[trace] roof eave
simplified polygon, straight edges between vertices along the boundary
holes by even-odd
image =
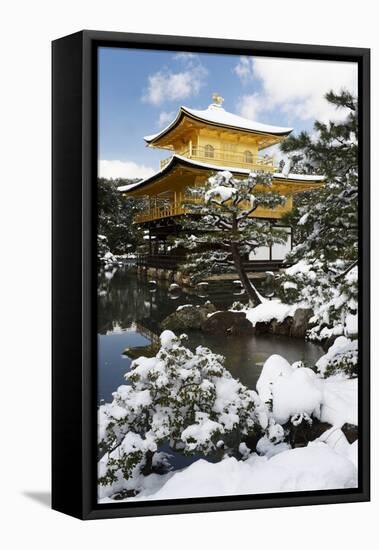
[[[247,132],[265,136],[286,137],[293,132],[293,128],[289,128],[282,132],[268,132],[257,130],[243,128],[226,124],[222,124],[199,117],[188,111],[185,107],[181,106],[175,119],[165,128],[160,132],[152,136],[145,136],[144,139],[149,146],[158,141],[177,126],[184,115],[193,120],[202,122],[204,123],[218,128],[223,127],[241,132]]]

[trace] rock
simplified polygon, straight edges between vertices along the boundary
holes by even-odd
[[[289,432],[289,437],[292,447],[302,447],[307,446],[310,441],[313,441],[321,436],[321,435],[332,427],[331,424],[325,422],[321,422],[317,419],[313,419],[312,423],[308,424],[305,420],[300,425],[296,426],[292,425],[289,421],[287,428]]]
[[[278,335],[295,337],[304,338],[309,326],[309,320],[313,315],[313,310],[306,308],[298,308],[295,312],[293,317],[289,316],[280,322],[274,318],[269,322],[256,322],[255,329],[257,333],[268,333]]]
[[[257,322],[255,325],[255,331],[257,334],[266,333],[270,333],[271,323],[269,322]]]
[[[312,309],[308,308],[298,308],[295,312],[293,317],[291,329],[290,334],[291,336],[296,337],[304,338],[307,331],[309,327],[309,321],[313,314]]]
[[[355,442],[358,438],[358,426],[349,423],[345,423],[342,427],[341,429],[349,443],[351,444]]]
[[[293,320],[292,317],[286,317],[282,323],[274,319],[269,322],[257,322],[255,326],[256,333],[268,333],[277,335],[290,336],[292,324]]]
[[[215,312],[216,310],[215,306],[209,302],[201,306],[187,305],[181,307],[167,317],[161,322],[161,326],[163,329],[167,329],[175,331],[179,331],[193,329],[200,329],[202,325],[207,319],[208,314]]]
[[[275,319],[272,320],[270,324],[270,333],[277,335],[280,335],[287,336],[291,335],[292,326],[293,322],[293,318],[288,316],[281,322],[280,322]]]
[[[254,328],[250,322],[246,318],[246,314],[243,312],[219,311],[206,319],[201,328],[205,332],[212,334],[228,335],[229,334],[237,335],[244,334],[251,334],[255,332]]]

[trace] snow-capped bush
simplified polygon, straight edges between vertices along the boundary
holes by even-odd
[[[153,470],[153,457],[162,443],[168,443],[172,449],[188,454],[199,453],[216,455],[219,459],[225,454],[237,452],[242,439],[260,431],[267,421],[264,407],[256,392],[248,389],[232,376],[223,366],[223,357],[212,353],[209,349],[199,346],[193,353],[182,344],[186,336],[178,338],[170,331],[166,330],[160,335],[161,347],[156,356],[151,358],[141,357],[132,362],[130,372],[125,375],[129,385],[120,386],[113,395],[113,402],[99,406],[98,436],[101,459],[99,469],[99,484],[107,487],[108,495],[123,490],[138,490],[141,475],[149,473]]]
[[[324,378],[341,372],[349,377],[353,377],[357,375],[358,363],[358,341],[349,339],[344,336],[339,336],[328,350],[328,352],[319,359],[316,364],[318,371]]]
[[[345,423],[357,424],[357,379],[347,378],[345,364],[343,370],[343,375],[331,376],[328,370],[346,360],[346,357],[354,357],[357,351],[356,342],[343,337],[339,337],[324,356],[320,358],[316,365],[318,372],[306,367],[300,362],[296,362],[291,365],[281,356],[273,355],[267,359],[263,367],[261,375],[257,383],[257,390],[260,398],[270,409],[268,423],[264,437],[257,446],[258,453],[266,448],[271,452],[272,445],[288,438],[288,431],[301,425],[310,425],[316,419],[340,427]],[[283,426],[285,431],[279,431]]]
[[[283,425],[290,421],[295,425],[306,419],[310,419],[313,415],[320,418],[320,407],[322,399],[322,393],[319,388],[317,376],[311,369],[304,367],[300,367],[296,364],[292,366],[282,357],[278,355],[273,355],[266,360],[261,375],[257,383],[257,390],[259,395],[263,401],[271,405],[273,418],[277,424]],[[273,437],[269,435],[269,439],[273,441]]]

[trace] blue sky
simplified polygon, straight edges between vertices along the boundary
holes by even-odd
[[[212,92],[218,92],[225,98],[223,108],[251,119],[270,124],[293,127],[295,132],[305,129],[311,131],[315,119],[327,120],[343,116],[343,113],[333,111],[323,98],[326,91],[343,87],[356,93],[357,79],[357,69],[355,64],[349,63],[323,62],[256,57],[246,57],[212,54],[194,54],[174,52],[112,48],[99,48],[99,145],[100,175],[107,177],[145,177],[157,169],[160,159],[167,156],[167,152],[147,148],[142,136],[156,133],[170,122],[181,105],[204,110],[211,102]]]

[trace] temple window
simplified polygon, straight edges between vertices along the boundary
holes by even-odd
[[[208,144],[207,144],[204,149],[205,151],[205,157],[210,158],[214,158],[214,147],[212,145]]]
[[[247,150],[243,152],[244,162],[247,163],[253,163],[253,155],[251,151]]]

